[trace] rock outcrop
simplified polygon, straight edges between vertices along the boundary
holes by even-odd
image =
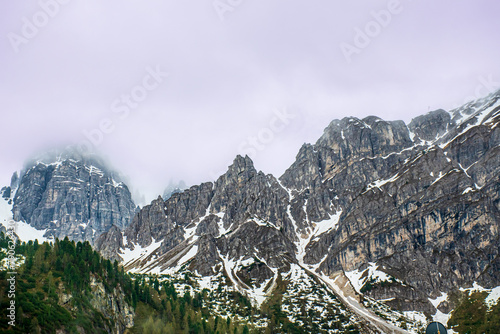
[[[90,304],[107,319],[112,319],[115,327],[110,329],[111,333],[121,334],[126,333],[127,329],[132,328],[134,325],[135,310],[125,300],[125,293],[121,287],[115,287],[111,293],[107,293],[102,282],[98,281],[94,276],[91,276],[90,287]]]

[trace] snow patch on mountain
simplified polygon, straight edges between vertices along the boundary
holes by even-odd
[[[490,100],[486,100],[486,103],[483,102],[483,105],[479,106],[473,114],[467,117],[468,116],[461,118],[458,122],[458,126],[463,124],[468,123],[465,128],[448,141],[441,143],[439,143],[438,147],[444,148],[450,143],[454,141],[458,137],[470,130],[472,128],[488,122],[488,119],[485,123],[485,119],[496,109],[500,107],[500,99],[495,100],[497,101],[491,102]],[[479,104],[483,99],[475,101]],[[475,122],[472,120],[475,119]]]
[[[490,307],[496,304],[496,303],[500,302],[500,286],[490,289],[484,288],[481,286],[476,282],[474,282],[472,287],[468,288],[460,288],[459,290],[463,292],[467,291],[468,292],[476,291],[479,292],[487,292],[488,294],[486,298],[485,299],[485,303]]]
[[[50,241],[54,240],[52,238],[48,238],[44,237],[44,233],[45,234],[47,230],[38,230],[28,224],[24,222],[20,221],[21,222],[15,222],[15,232],[22,241],[37,240],[40,242]]]
[[[356,292],[361,293],[361,289],[368,281],[373,280],[375,284],[377,282],[393,280],[401,282],[393,277],[378,269],[380,267],[376,263],[370,262],[368,268],[361,270],[357,269],[352,271],[346,271],[345,273],[354,288]]]
[[[316,226],[314,232],[312,233],[312,237],[314,237],[318,238],[321,234],[330,232],[332,230],[336,229],[341,215],[342,214],[342,210],[338,210],[335,214],[331,215],[329,219],[316,223]]]
[[[491,289],[488,296],[486,297],[485,302],[489,307],[490,307],[498,303],[500,298],[500,286],[497,287],[492,289]]]
[[[381,189],[382,186],[388,183],[394,182],[395,181],[400,177],[399,174],[397,174],[388,179],[381,180],[377,180],[368,185],[367,190],[363,193],[365,193],[375,188]]]
[[[8,204],[8,198],[6,201],[4,198],[0,198],[0,223],[6,227],[8,223],[8,222],[12,220],[12,204]]]
[[[0,197],[0,224],[6,228],[12,228],[14,225],[14,231],[21,241],[38,240],[40,243],[45,241],[49,241],[52,239],[43,237],[47,230],[46,229],[38,230],[26,223],[21,221],[14,221],[12,214],[12,204],[8,203],[9,199],[6,200]]]
[[[343,284],[340,274],[334,277],[330,277],[325,275],[321,275],[320,277],[322,281],[334,291],[337,296],[339,296],[344,303],[359,316],[360,316],[370,323],[382,333],[389,331],[396,333],[407,333],[407,332],[387,322],[378,316],[373,313],[361,304],[349,290],[348,285],[344,282]]]
[[[178,265],[182,265],[189,261],[190,260],[196,255],[198,251],[198,247],[197,245],[193,245],[186,254],[185,254],[179,259],[178,264]]]
[[[123,249],[120,255],[123,259],[123,263],[125,266],[133,261],[145,259],[148,256],[160,246],[162,241],[158,241],[158,242],[153,239],[152,243],[146,247],[142,247],[137,244],[129,243],[126,236],[124,236],[124,245],[128,246]],[[134,247],[132,248],[129,247]]]

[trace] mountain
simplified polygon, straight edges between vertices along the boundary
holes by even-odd
[[[332,121],[315,144],[303,144],[293,164],[278,178],[256,170],[250,158],[238,156],[228,170],[213,183],[207,182],[173,194],[166,201],[160,197],[141,209],[123,231],[115,227],[99,237],[95,246],[107,257],[120,260],[130,272],[172,275],[184,270],[194,273],[199,281],[214,284],[224,277],[228,284],[258,305],[274,295],[279,282],[286,282],[284,292],[303,281],[300,277],[313,277],[317,285],[326,287],[371,330],[404,332],[401,322],[380,316],[373,306],[384,304],[400,312],[405,321],[417,315],[447,321],[458,301],[446,298],[459,288],[467,288],[477,285],[490,290],[500,285],[499,233],[500,217],[500,147],[500,91],[450,111],[437,110],[413,119],[409,124],[399,121],[388,121],[372,116],[361,119],[351,117]]]
[[[142,282],[136,293],[148,306],[137,306],[126,288],[107,301],[122,308],[124,297],[137,324],[156,328],[169,313],[162,298],[175,301],[173,290],[190,292],[180,305],[192,305],[192,317],[200,320],[195,326],[205,326],[206,312],[214,317],[210,328],[219,328],[217,319],[226,319],[225,328],[234,328],[229,319],[235,319],[242,328],[250,323],[252,332],[281,333],[379,332],[418,333],[431,318],[446,323],[458,330],[471,330],[468,310],[474,305],[476,318],[495,325],[500,291],[499,229],[500,219],[500,129],[500,91],[450,111],[437,110],[415,118],[408,125],[401,121],[386,121],[374,116],[361,119],[350,117],[332,121],[315,144],[303,144],[293,163],[279,178],[256,170],[250,157],[237,156],[227,171],[216,180],[184,189],[185,185],[172,183],[163,195],[141,209],[135,207],[129,190],[118,174],[97,156],[72,149],[50,152],[29,161],[19,173],[14,173],[10,185],[0,189],[0,213],[3,233],[11,220],[16,221],[16,233],[24,240],[69,240],[89,242],[73,244],[75,249],[87,249],[90,244],[108,259],[120,261],[132,281]],[[115,310],[105,309],[105,293],[86,300],[84,315],[97,309],[106,317]],[[107,274],[84,271],[85,276],[97,291],[106,279]],[[113,329],[112,323],[101,326],[106,332],[119,332],[132,325],[130,320],[119,317],[120,329]],[[186,329],[188,318],[182,316],[177,319],[180,328]],[[67,270],[66,291],[76,277]],[[44,277],[48,274],[46,266],[36,271]],[[30,249],[30,244],[19,246],[20,253]],[[155,310],[150,320],[145,318],[151,308]],[[23,255],[27,259],[37,250],[33,249]],[[195,303],[190,296],[205,296]],[[34,257],[38,262],[48,251]],[[56,265],[54,257],[49,265]]]
[[[28,161],[21,172],[13,175],[11,185],[3,188],[3,197],[6,202],[2,201],[4,216],[11,210],[13,220],[18,222],[18,232],[27,234],[24,239],[32,239],[31,234],[43,235],[45,239],[63,238],[67,236],[72,240],[94,242],[102,233],[107,231],[114,226],[119,229],[123,229],[128,226],[136,210],[135,206],[128,188],[120,179],[119,175],[111,169],[95,154],[87,154],[73,148],[68,148],[64,150],[49,152]]]
[[[169,199],[173,194],[181,192],[187,188],[186,184],[183,180],[176,182],[174,182],[171,180],[168,185],[165,189],[163,193],[162,198],[165,200]]]

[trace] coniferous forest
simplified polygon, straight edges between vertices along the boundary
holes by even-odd
[[[17,269],[16,286],[16,327],[9,326],[7,317],[2,317],[0,324],[0,333],[54,333],[60,329],[70,333],[78,333],[82,330],[86,333],[107,333],[117,326],[115,317],[106,317],[95,305],[95,297],[91,287],[91,283],[103,286],[106,294],[112,294],[115,299],[118,290],[125,302],[135,310],[134,325],[130,333],[250,333],[249,325],[234,323],[231,318],[212,317],[203,305],[208,293],[192,295],[187,292],[180,295],[171,283],[155,281],[149,284],[141,278],[132,279],[131,275],[127,274],[119,264],[103,258],[87,243],[70,241],[66,238],[52,243],[25,242],[16,244],[16,254],[24,256],[26,261]],[[8,306],[6,271],[0,271],[0,306],[4,311]],[[7,248],[7,239],[2,232],[0,239],[0,248]],[[6,256],[2,253],[0,260]]]

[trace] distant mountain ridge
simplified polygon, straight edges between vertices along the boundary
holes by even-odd
[[[176,182],[174,182],[171,180],[168,185],[165,189],[163,193],[162,197],[164,200],[168,200],[173,194],[181,192],[187,188],[186,184],[183,180]]]

